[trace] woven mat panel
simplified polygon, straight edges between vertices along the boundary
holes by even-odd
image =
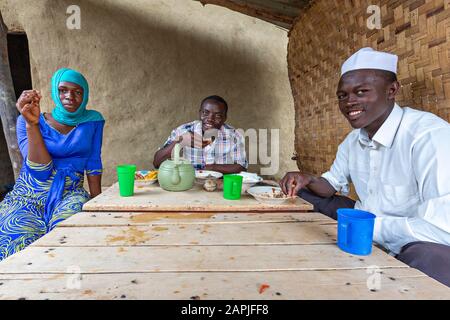
[[[399,55],[399,70],[398,77],[402,86],[396,101],[402,106],[408,106],[432,112],[450,122],[450,0],[380,0],[376,1],[356,0],[315,0],[311,6],[298,17],[289,35],[288,56],[289,75],[295,103],[295,147],[298,157],[297,163],[300,170],[315,174],[320,174],[328,170],[334,160],[338,146],[352,129],[339,110],[335,92],[340,76],[340,66],[352,53],[365,46]],[[367,19],[372,15],[366,12],[369,5],[378,5],[381,9],[382,30],[370,30],[367,26]]]

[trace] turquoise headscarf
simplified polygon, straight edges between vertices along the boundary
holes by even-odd
[[[104,119],[100,113],[94,110],[86,110],[86,106],[88,102],[89,94],[89,87],[86,79],[82,74],[74,70],[66,68],[63,68],[56,71],[53,76],[51,82],[51,95],[56,107],[52,111],[53,118],[60,123],[71,126],[75,126],[81,123],[91,121],[103,121]],[[58,87],[61,82],[71,82],[80,85],[83,89],[83,100],[78,109],[74,112],[70,112],[65,109],[59,97],[59,92]]]

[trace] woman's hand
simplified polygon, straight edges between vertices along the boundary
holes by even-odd
[[[87,178],[89,187],[90,195],[90,199],[92,199],[94,198],[102,192],[101,185],[101,181],[102,175],[87,175]]]
[[[35,90],[26,90],[23,91],[16,104],[18,110],[26,120],[27,124],[32,125],[36,125],[39,123],[40,111],[40,100],[42,97],[39,91]]]

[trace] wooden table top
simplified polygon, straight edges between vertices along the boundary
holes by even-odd
[[[154,184],[147,187],[135,187],[135,194],[130,197],[120,197],[118,183],[116,183],[101,194],[88,202],[83,207],[83,211],[147,211],[156,212],[160,211],[191,212],[263,212],[300,211],[309,211],[313,210],[313,206],[308,202],[303,199],[297,197],[294,201],[286,201],[285,203],[276,205],[270,204],[262,204],[258,202],[250,195],[243,195],[241,199],[237,200],[225,200],[221,191],[207,192],[203,190],[200,186],[196,185],[190,190],[181,192],[171,192],[163,190],[158,184]]]
[[[81,212],[61,223],[51,232],[20,252],[0,262],[0,299],[248,299],[450,299],[450,290],[422,273],[409,267],[375,247],[371,256],[357,256],[345,253],[336,246],[336,222],[321,214],[312,212],[294,213],[224,213],[192,212],[188,213],[112,212]]]

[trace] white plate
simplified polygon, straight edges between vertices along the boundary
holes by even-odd
[[[267,186],[255,186],[257,187],[252,187],[247,190],[247,193],[253,196],[258,202],[268,204],[280,204],[284,203],[293,199],[295,199],[295,197],[289,197],[277,198],[269,197],[268,195],[276,194],[280,194],[280,193],[284,195],[281,189],[282,188],[277,187]]]
[[[204,170],[196,170],[195,173],[195,177],[198,179],[220,179],[223,175],[222,173],[214,171]]]
[[[243,176],[243,183],[246,184],[255,184],[260,182],[264,179],[255,173],[243,172],[241,172],[237,174]]]
[[[248,189],[252,187],[258,183],[259,181],[255,182],[243,182],[241,192],[242,195],[246,194]]]

